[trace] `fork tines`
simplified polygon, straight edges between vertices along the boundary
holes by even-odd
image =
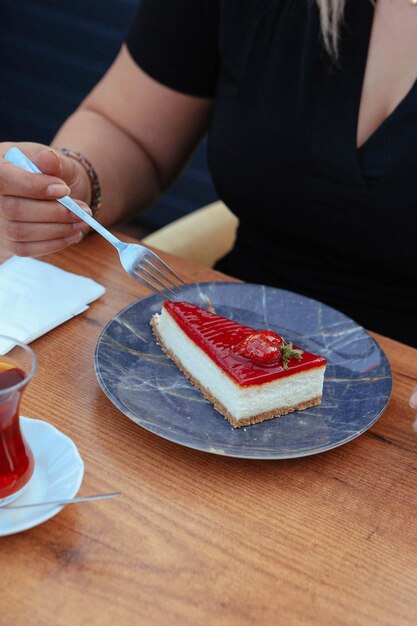
[[[160,294],[163,290],[165,296],[169,299],[177,298],[178,294],[178,287],[185,284],[183,280],[163,261],[157,257],[153,257],[147,256],[141,260],[140,266],[134,267],[134,274],[136,279],[155,293]],[[179,285],[172,280],[171,276],[177,280],[181,284]]]

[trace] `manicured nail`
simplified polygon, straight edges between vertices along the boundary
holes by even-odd
[[[82,239],[84,235],[84,233],[80,232],[76,234],[71,236],[65,237],[65,239],[66,243],[70,244],[74,244],[80,242]]]
[[[414,409],[417,409],[417,387],[415,388],[414,388],[410,397],[409,402],[410,407]]]
[[[49,196],[53,198],[60,198],[71,193],[70,189],[67,185],[63,184],[52,184],[47,187],[47,191],[48,195]]]

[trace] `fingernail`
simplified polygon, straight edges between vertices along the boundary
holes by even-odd
[[[73,223],[73,229],[76,231],[86,231],[90,228],[89,225],[84,222],[80,221]]]
[[[409,402],[410,407],[414,409],[417,409],[417,387],[415,388],[414,388],[410,397]]]
[[[63,184],[52,184],[47,187],[47,192],[48,196],[55,198],[60,198],[71,193],[70,189],[67,185]]]
[[[84,235],[82,232],[80,232],[76,234],[71,236],[65,237],[65,239],[66,243],[70,244],[74,244],[80,242]]]

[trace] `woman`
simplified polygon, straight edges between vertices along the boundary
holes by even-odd
[[[36,178],[5,163],[0,164],[0,236],[12,254],[37,256],[54,252],[82,239],[86,227],[52,199],[70,192],[85,208],[103,203],[96,217],[107,226],[151,204],[181,170],[201,137],[208,131],[209,163],[219,195],[240,220],[237,245],[218,267],[224,271],[248,281],[271,284],[314,297],[345,312],[366,327],[417,347],[417,252],[415,242],[417,227],[417,10],[409,0],[345,0],[317,0],[317,4],[302,0],[142,0],[125,45],[108,73],[57,133],[54,152],[36,144],[19,144],[45,174]],[[2,155],[11,144],[1,145]]]

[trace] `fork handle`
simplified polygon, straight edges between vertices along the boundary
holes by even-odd
[[[124,244],[91,216],[86,213],[82,208],[68,196],[63,197],[56,200],[76,215],[100,234],[110,243],[119,250],[124,247]],[[22,169],[28,172],[37,174],[42,173],[37,167],[21,150],[16,147],[11,147],[4,156],[5,160]]]

